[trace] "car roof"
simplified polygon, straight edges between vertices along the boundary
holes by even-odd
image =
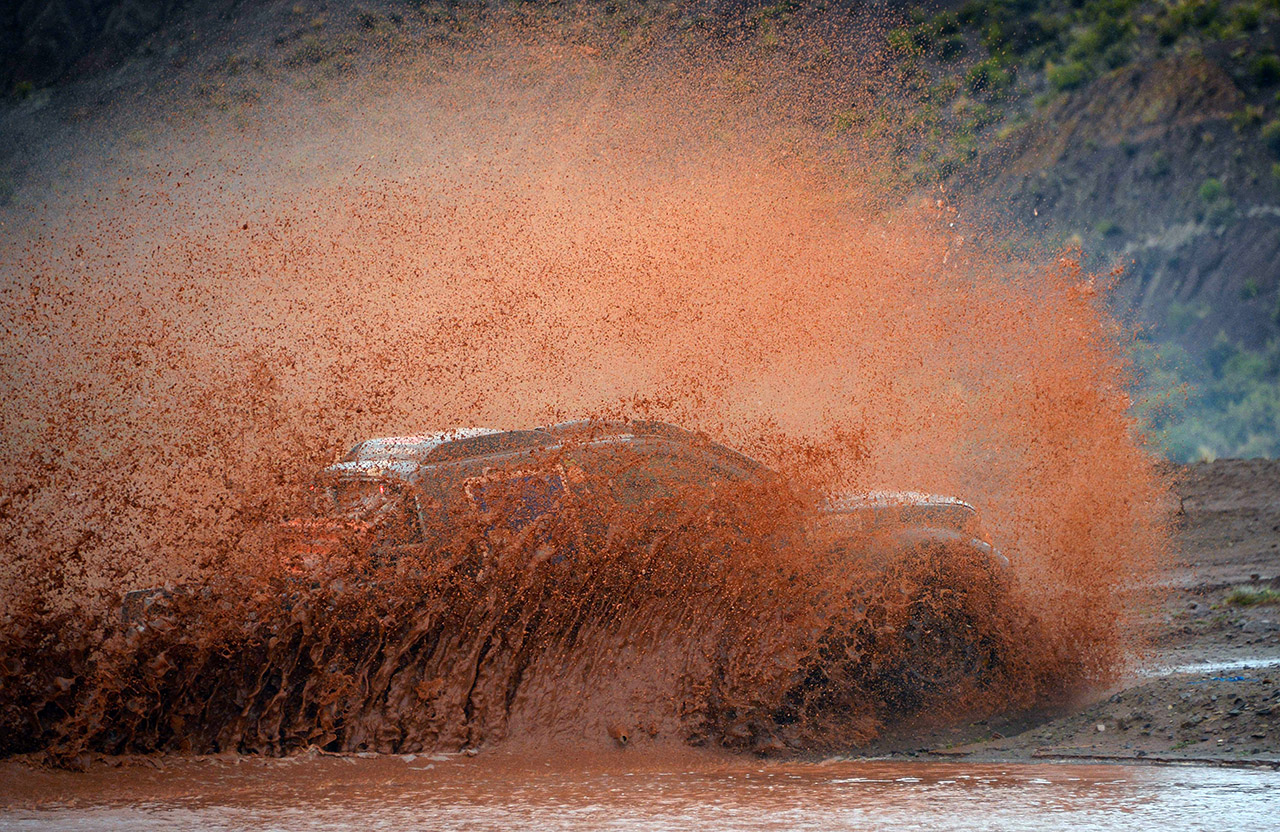
[[[359,442],[340,462],[323,469],[328,477],[389,478],[409,481],[425,466],[490,457],[538,447],[554,447],[570,442],[586,444],[628,442],[645,439],[657,439],[698,448],[751,472],[769,472],[762,463],[698,434],[666,423],[650,420],[573,420],[533,429],[509,430],[475,427],[462,427],[432,433],[374,438]],[[842,495],[827,501],[823,508],[826,512],[839,513],[881,508],[906,507],[955,507],[976,513],[974,506],[955,497],[914,491],[875,490]]]
[[[374,438],[360,442],[339,462],[324,469],[324,475],[335,477],[389,477],[406,480],[423,466],[476,459],[540,447],[550,447],[570,443],[586,444],[628,442],[646,439],[658,439],[701,449],[750,471],[767,470],[761,463],[700,435],[669,424],[651,420],[574,420],[533,429],[504,431],[490,428],[464,427],[432,433]]]

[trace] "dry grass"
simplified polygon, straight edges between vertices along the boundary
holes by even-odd
[[[1227,596],[1226,601],[1229,605],[1244,607],[1260,605],[1275,605],[1280,604],[1280,591],[1267,587],[1240,586],[1234,589]]]

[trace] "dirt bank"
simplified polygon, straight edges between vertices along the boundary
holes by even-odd
[[[1188,466],[1177,491],[1181,501],[1176,560],[1169,574],[1169,592],[1151,613],[1152,647],[1134,658],[1132,672],[1113,689],[1103,691],[1071,713],[1007,716],[938,731],[919,731],[883,741],[866,750],[871,755],[950,757],[984,761],[1016,761],[1030,759],[1086,759],[1132,761],[1208,761],[1224,764],[1280,767],[1280,604],[1267,591],[1280,589],[1280,460],[1225,460]]]

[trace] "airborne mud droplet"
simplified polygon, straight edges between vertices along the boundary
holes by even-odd
[[[674,69],[652,57],[610,58],[542,37],[497,37],[436,78],[401,58],[402,90],[354,77],[339,96],[246,133],[188,137],[139,163],[139,176],[86,189],[10,225],[21,233],[4,244],[4,432],[0,752],[47,750],[65,763],[88,751],[458,750],[497,742],[586,744],[695,743],[766,752],[850,747],[908,715],[972,713],[1049,701],[1114,673],[1135,633],[1131,616],[1166,544],[1163,484],[1129,419],[1123,330],[1072,259],[1011,262],[940,202],[887,190],[883,136],[868,131],[856,149],[795,113],[853,95],[808,69],[790,82],[791,57],[756,66],[733,51]],[[360,440],[475,426],[515,430],[573,419],[662,419],[728,444],[780,473],[721,487],[709,469],[632,502],[615,485],[640,463],[623,455],[570,478],[580,440],[535,454],[536,465],[565,471],[575,508],[541,537],[495,534],[496,517],[441,512],[436,535],[392,558],[365,543],[326,547],[318,565],[282,556],[280,523],[297,532],[327,512],[314,475]],[[815,544],[814,513],[829,495],[885,489],[951,494],[973,503],[1010,566],[924,547],[884,564]],[[314,169],[282,170],[303,134]]]

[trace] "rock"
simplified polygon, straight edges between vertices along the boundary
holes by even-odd
[[[1280,624],[1267,619],[1262,619],[1258,620],[1251,620],[1244,623],[1241,628],[1242,632],[1249,633],[1268,633],[1280,631]]]

